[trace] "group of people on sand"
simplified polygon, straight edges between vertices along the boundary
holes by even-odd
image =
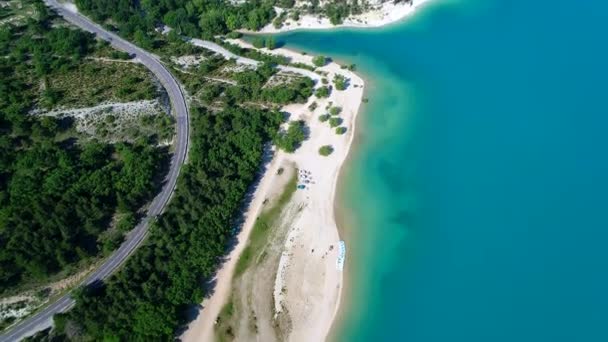
[[[308,188],[311,184],[315,184],[317,183],[313,180],[311,171],[309,171],[301,169],[302,170],[298,170],[298,180],[300,184],[298,186],[299,189],[308,189]]]

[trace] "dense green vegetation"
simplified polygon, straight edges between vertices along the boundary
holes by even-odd
[[[341,135],[345,134],[347,130],[347,128],[345,127],[337,127],[335,130],[336,134]]]
[[[176,30],[180,34],[195,37],[211,38],[216,35],[223,34],[239,29],[257,30],[270,23],[275,16],[272,1],[251,0],[237,5],[227,1],[219,0],[211,1],[189,0],[134,1],[110,0],[76,0],[76,4],[80,10],[91,16],[95,21],[115,25],[115,29],[122,35],[131,39],[144,48],[152,48],[155,44],[155,28],[160,23],[164,23]]]
[[[41,279],[79,260],[97,254],[100,248],[97,238],[106,228],[111,217],[117,209],[121,212],[135,212],[147,198],[152,196],[154,188],[154,179],[163,156],[153,148],[142,144],[131,145],[123,144],[112,146],[91,142],[82,146],[52,141],[54,131],[45,131],[48,137],[30,139],[10,133],[11,138],[2,140],[2,193],[0,225],[0,239],[2,246],[0,253],[0,285],[4,289],[30,277]],[[40,125],[57,125],[52,121],[44,120]],[[13,146],[18,146],[20,151],[15,151]],[[36,127],[38,123],[32,123],[32,127]]]
[[[315,96],[318,98],[328,98],[330,95],[331,91],[329,87],[327,86],[321,86],[320,88],[319,86],[315,92]]]
[[[234,219],[241,207],[242,201],[259,168],[263,152],[263,146],[277,130],[283,116],[278,112],[250,108],[246,110],[236,107],[211,114],[202,109],[193,109],[192,114],[192,143],[189,161],[185,166],[179,179],[176,192],[168,208],[153,227],[147,244],[143,246],[128,261],[122,270],[109,279],[106,285],[96,288],[89,288],[76,294],[78,304],[69,314],[69,320],[81,329],[88,340],[172,340],[175,331],[184,318],[181,314],[187,306],[201,301],[203,292],[200,286],[202,280],[209,278],[213,273],[233,231]]]
[[[365,5],[357,1],[347,2],[340,0],[331,0],[326,2],[321,6],[319,0],[314,0],[300,8],[293,9],[295,2],[291,0],[251,0],[243,2],[234,2],[227,0],[216,0],[212,1],[190,0],[132,1],[124,0],[76,0],[76,4],[80,10],[91,16],[95,21],[105,23],[122,35],[134,40],[143,47],[150,49],[159,43],[155,31],[158,24],[163,23],[175,29],[177,33],[192,37],[201,37],[209,39],[217,35],[223,35],[235,30],[244,29],[256,31],[271,23],[278,28],[282,27],[288,16],[294,20],[298,20],[301,12],[328,17],[332,24],[340,24],[348,16],[362,13],[366,9]],[[287,8],[289,11],[277,16],[272,6]]]
[[[69,119],[59,120],[51,117],[28,115],[35,107],[51,107],[64,100],[64,95],[48,85],[51,75],[79,70],[86,57],[101,47],[90,34],[64,27],[53,26],[56,19],[41,2],[35,1],[36,15],[27,18],[24,25],[6,25],[0,28],[0,131],[0,292],[4,292],[24,283],[41,282],[54,273],[72,266],[83,260],[112,249],[121,238],[121,234],[103,234],[114,215],[134,217],[141,206],[152,197],[163,170],[159,167],[167,157],[167,150],[152,147],[144,139],[131,143],[104,144],[91,139],[80,139]]]

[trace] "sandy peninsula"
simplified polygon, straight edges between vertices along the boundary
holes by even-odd
[[[306,188],[297,190],[290,202],[298,206],[298,213],[288,225],[284,240],[280,244],[280,259],[272,273],[271,283],[274,288],[267,304],[273,307],[274,314],[266,319],[273,320],[278,315],[288,315],[289,331],[282,337],[292,341],[321,341],[326,338],[338,309],[343,281],[343,273],[337,266],[339,235],[334,215],[334,201],[339,172],[346,158],[354,136],[356,116],[363,99],[364,83],[359,76],[335,63],[331,62],[315,71],[318,86],[322,86],[321,78],[326,78],[330,84],[335,74],[339,74],[349,79],[347,89],[343,91],[333,90],[328,98],[320,99],[312,96],[306,104],[289,105],[281,109],[290,114],[290,120],[304,120],[310,130],[309,137],[295,153],[276,152],[259,185],[255,191],[254,198],[246,214],[246,221],[238,237],[238,244],[227,257],[216,277],[216,285],[212,296],[202,303],[202,309],[195,321],[191,323],[181,338],[185,341],[214,341],[214,329],[217,318],[233,290],[232,278],[238,258],[245,246],[252,228],[267,199],[272,197],[283,182],[279,180],[278,169],[292,164],[298,169],[299,184],[304,184],[307,179]],[[341,125],[347,129],[345,134],[340,135],[326,122],[321,122],[318,117],[326,113],[330,107],[342,107],[339,117],[343,120]],[[292,61],[312,65],[312,57],[284,49],[277,49],[266,53],[279,54],[289,57]],[[330,144],[334,150],[329,157],[319,155],[319,147]],[[276,336],[263,336],[264,332],[260,329],[258,341],[272,341]],[[245,46],[251,47],[243,41],[230,41]],[[317,109],[309,108],[314,101]],[[286,71],[296,72],[295,68]]]

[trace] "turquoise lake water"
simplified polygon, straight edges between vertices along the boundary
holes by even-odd
[[[342,188],[343,204],[349,214],[347,268],[349,278],[349,307],[336,333],[338,341],[407,341],[411,342],[460,341],[474,342],[515,341],[608,341],[608,2],[592,1],[435,0],[405,22],[383,29],[288,33],[281,36],[291,48],[323,53],[336,59],[356,63],[359,71],[366,77],[370,101],[360,116],[358,143]]]

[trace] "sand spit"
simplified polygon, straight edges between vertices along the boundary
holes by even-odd
[[[272,23],[266,26],[262,30],[253,33],[276,33],[304,29],[312,30],[321,29],[330,29],[342,27],[369,28],[385,26],[399,21],[407,17],[428,0],[412,0],[411,4],[404,1],[397,3],[390,1],[377,5],[370,10],[364,13],[346,18],[341,25],[333,25],[328,18],[309,14],[301,15],[298,21],[291,19],[286,19],[282,27],[276,28]]]

